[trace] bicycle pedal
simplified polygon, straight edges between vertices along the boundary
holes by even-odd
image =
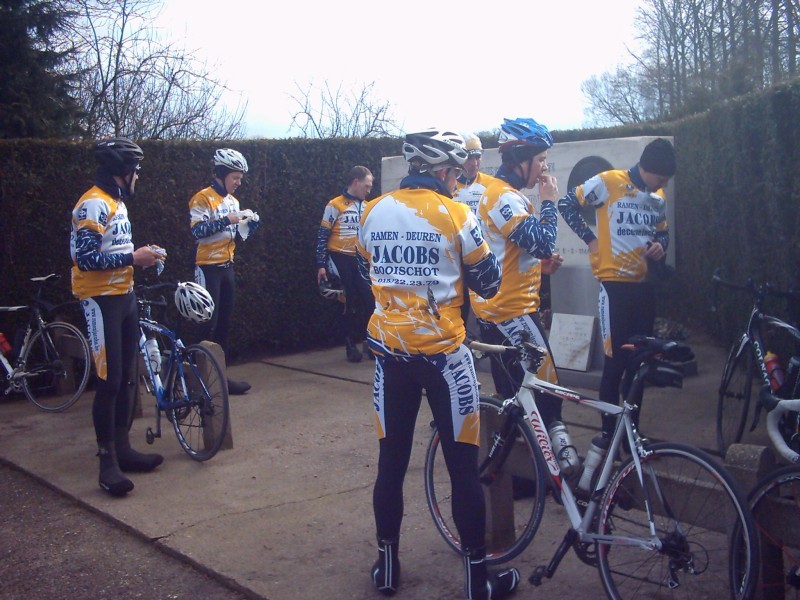
[[[538,565],[534,570],[529,577],[529,582],[533,585],[538,587],[543,583],[543,579],[547,576],[547,567],[544,565]]]

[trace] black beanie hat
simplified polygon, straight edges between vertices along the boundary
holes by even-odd
[[[661,138],[657,138],[648,144],[643,151],[639,163],[642,168],[651,173],[667,177],[671,177],[675,174],[676,168],[675,152],[673,146],[668,140]]]

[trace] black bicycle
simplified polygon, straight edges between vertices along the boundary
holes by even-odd
[[[85,389],[89,379],[92,363],[89,345],[80,330],[72,324],[60,321],[47,321],[46,316],[75,301],[55,306],[44,299],[44,287],[60,279],[59,275],[51,274],[46,276],[30,278],[38,287],[29,305],[0,307],[0,312],[11,313],[28,312],[29,320],[21,344],[14,350],[10,360],[0,352],[0,361],[5,371],[5,395],[15,392],[22,392],[39,409],[46,412],[58,412],[66,410],[77,401]]]
[[[751,280],[741,284],[723,280],[718,269],[712,277],[714,295],[712,299],[712,310],[716,310],[717,288],[722,287],[728,289],[747,292],[752,298],[753,304],[748,322],[744,330],[731,347],[724,367],[718,395],[717,418],[717,441],[720,454],[724,456],[730,445],[741,441],[745,431],[753,432],[759,424],[762,411],[767,413],[767,432],[775,448],[784,459],[791,463],[797,463],[800,450],[800,379],[796,372],[790,373],[778,390],[773,389],[765,358],[767,354],[765,335],[779,333],[793,341],[796,353],[800,345],[800,332],[798,328],[764,310],[765,300],[771,297],[800,303],[800,292],[776,290],[768,283],[757,284]],[[751,413],[749,427],[746,421]]]

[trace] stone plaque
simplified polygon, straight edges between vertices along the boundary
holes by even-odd
[[[553,313],[549,339],[556,367],[560,369],[564,368],[579,371],[587,371],[590,363],[595,329],[594,324],[596,317],[592,316],[557,313]]]

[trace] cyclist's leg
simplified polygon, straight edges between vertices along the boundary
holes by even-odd
[[[230,329],[235,303],[236,294],[234,266],[231,262],[225,267],[217,267],[219,279],[219,299],[216,305],[215,313],[217,320],[212,340],[221,346],[224,352],[227,352]]]
[[[135,451],[131,446],[129,438],[129,431],[131,408],[131,393],[136,383],[133,378],[134,362],[137,358],[138,350],[138,340],[140,333],[138,323],[138,311],[134,300],[121,316],[120,328],[121,338],[121,384],[117,392],[114,403],[114,441],[117,458],[120,469],[124,472],[148,472],[154,469],[163,462],[163,456],[155,453],[146,454]]]
[[[505,399],[514,397],[521,384],[524,373],[520,364],[516,359],[503,355],[496,359],[492,359],[490,364],[493,382],[498,396]],[[502,345],[506,342],[506,337],[495,324],[482,320],[478,320],[480,331],[480,338],[483,343]]]
[[[602,282],[599,297],[599,311],[602,322],[603,344],[606,356],[599,391],[599,400],[619,406],[621,388],[627,365],[630,352],[621,347],[629,341],[632,335],[639,334],[648,335],[652,334],[653,322],[655,313],[652,286],[648,284],[616,282]],[[603,434],[610,437],[616,422],[616,417],[603,414],[602,421]],[[630,373],[631,378],[636,373]]]
[[[441,447],[450,475],[452,490],[452,513],[461,541],[464,558],[466,585],[469,597],[482,597],[489,578],[487,567],[485,538],[486,532],[485,502],[478,474],[478,452],[480,421],[478,384],[471,353],[464,345],[451,354],[433,356],[420,372],[420,377],[426,390],[426,395],[440,435]],[[519,580],[519,573],[512,568],[490,575],[495,589],[514,590]]]
[[[500,332],[515,345],[520,344],[524,338],[537,345],[546,347],[548,354],[536,373],[539,378],[552,383],[558,383],[558,377],[551,350],[542,324],[535,312],[501,322],[497,326]],[[537,393],[536,397],[538,406],[545,426],[549,428],[552,422],[561,419],[562,399],[547,395]],[[517,389],[521,386],[522,378],[520,377]]]
[[[363,341],[366,337],[366,330],[369,318],[374,310],[374,299],[369,282],[363,279],[359,272],[356,257],[336,252],[331,252],[330,256],[339,274],[345,293],[345,316],[347,328],[346,337],[346,342],[348,349],[348,356],[350,360],[355,360],[356,354],[361,352],[356,348],[356,344]]]
[[[199,265],[195,267],[195,282],[204,287],[210,294],[214,303],[215,309],[211,319],[204,323],[198,325],[197,330],[199,340],[212,340],[214,335],[219,317],[221,276],[219,267],[211,265]]]
[[[123,346],[122,323],[132,303],[134,312],[136,308],[134,293],[120,296],[98,296],[83,300],[82,304],[86,319],[89,339],[91,343],[97,378],[95,396],[92,409],[92,416],[98,447],[98,455],[100,462],[99,485],[113,495],[121,496],[133,489],[133,483],[121,473],[117,460],[114,442],[115,410],[117,397],[123,385]]]
[[[376,423],[378,429],[379,445],[378,473],[373,491],[373,507],[379,551],[378,559],[372,567],[371,574],[378,591],[391,594],[399,586],[400,570],[398,555],[400,530],[403,514],[403,483],[411,454],[415,423],[421,400],[422,389],[420,384],[411,379],[411,364],[378,356],[376,360],[375,383],[373,389]]]

